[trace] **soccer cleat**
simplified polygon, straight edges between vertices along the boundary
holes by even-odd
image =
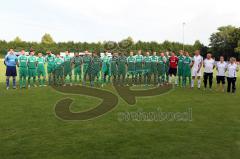
[[[7,90],[9,90],[9,87],[6,87]]]
[[[13,86],[13,89],[16,89],[16,86]]]
[[[29,88],[32,86],[28,85],[28,89]]]

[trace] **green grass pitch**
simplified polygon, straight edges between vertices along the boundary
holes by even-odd
[[[100,102],[100,100],[92,97],[64,94],[59,93],[50,87],[32,88],[28,90],[5,90],[5,68],[1,60],[0,72],[0,159],[77,159],[81,158],[86,159],[98,158],[103,159],[134,158],[151,159],[155,158],[168,159],[237,159],[240,155],[240,99],[239,80],[237,83],[237,91],[236,95],[212,91],[194,90],[178,88],[164,95],[149,97],[137,98],[137,103],[133,106],[128,105],[125,101],[118,96],[119,102],[116,108],[110,112],[98,118],[87,121],[63,121],[56,117],[54,111],[54,106],[57,101],[65,97],[70,97],[76,99],[70,110],[75,112],[90,109]],[[164,112],[183,112],[190,108],[192,109],[192,121],[181,122],[179,121],[135,121],[131,120],[125,121],[119,120],[119,113],[130,112],[137,112],[140,110],[144,112],[155,112],[159,108]],[[105,88],[117,95],[115,90],[110,86]]]

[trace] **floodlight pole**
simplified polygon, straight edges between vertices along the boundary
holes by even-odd
[[[185,35],[184,28],[186,24],[184,21],[182,24],[182,36],[183,40],[182,38],[183,42],[183,47],[182,45],[183,48],[183,52],[185,48],[184,47],[185,39]]]

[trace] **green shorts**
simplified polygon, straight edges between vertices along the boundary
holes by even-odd
[[[80,67],[76,67],[75,69],[74,67],[74,75],[81,75],[81,68]]]
[[[54,71],[54,67],[49,67],[48,65],[47,70],[48,74],[55,72]]]
[[[28,75],[28,69],[24,67],[20,67],[19,70],[19,76],[27,77]]]
[[[183,76],[183,69],[182,68],[177,70],[179,71],[177,72],[178,76]]]
[[[67,75],[71,76],[72,74],[72,69],[68,67],[65,67],[64,70],[64,76],[68,76]]]
[[[55,72],[55,76],[58,77],[63,77],[63,69],[56,69]]]
[[[37,75],[40,76],[44,76],[45,78],[46,74],[45,69],[37,69]]]
[[[36,69],[29,68],[28,71],[28,77],[36,77]]]

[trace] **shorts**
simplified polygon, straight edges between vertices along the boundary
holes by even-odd
[[[56,69],[55,72],[55,76],[58,77],[63,77],[63,69]]]
[[[64,76],[68,76],[67,75],[71,76],[72,74],[72,69],[68,67],[65,67],[64,70]]]
[[[54,67],[47,67],[47,70],[48,74],[55,72],[54,71]]]
[[[45,69],[37,69],[37,75],[40,76],[46,76],[46,74]]]
[[[169,68],[169,75],[171,76],[172,75],[176,76],[177,74],[177,68]]]
[[[7,66],[6,71],[6,76],[17,76],[16,66]]]
[[[202,76],[201,69],[198,73],[197,71],[199,70],[195,69],[192,69],[192,74],[191,72],[192,76],[193,77],[197,77],[195,76],[200,77]]]
[[[216,76],[217,82],[217,84],[221,84],[219,83],[225,84],[225,76]]]
[[[76,76],[77,75],[81,75],[81,68],[80,67],[76,67],[75,69],[74,67],[74,75]]]
[[[19,70],[19,76],[26,77],[28,76],[28,69],[24,67],[20,67]]]
[[[179,67],[177,72],[178,76],[183,76],[183,69],[181,68],[180,70]]]
[[[32,68],[28,69],[28,77],[36,77],[36,69],[30,69]]]

